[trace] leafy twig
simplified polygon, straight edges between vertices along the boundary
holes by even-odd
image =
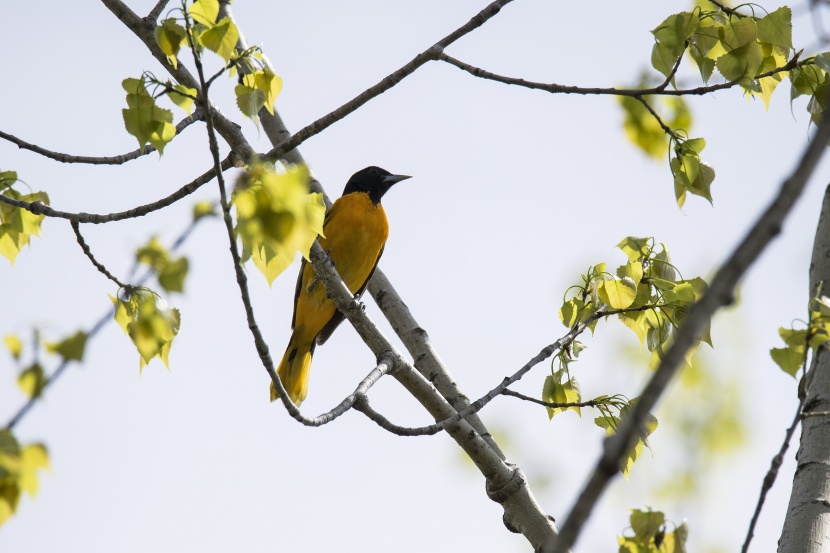
[[[44,382],[39,396],[33,397],[26,401],[11,418],[3,429],[10,430],[20,422],[42,396],[43,391],[48,387],[52,386],[61,376],[70,365],[71,361],[64,359]],[[114,320],[114,309],[110,308],[102,317],[101,316],[87,333],[87,343],[108,323]],[[173,243],[170,248],[171,252],[179,249],[186,241],[202,218],[199,218],[192,221]],[[147,270],[137,281],[138,286],[144,284],[154,274],[152,270]]]
[[[565,409],[573,407],[596,407],[605,404],[605,402],[596,399],[579,402],[546,402],[514,391],[509,389],[505,389],[500,394],[513,397],[553,409]]]

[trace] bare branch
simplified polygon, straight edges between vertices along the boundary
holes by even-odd
[[[70,223],[76,237],[77,241],[84,253],[99,272],[115,283],[120,288],[127,288],[130,286],[123,283],[108,271],[105,266],[96,260],[84,239],[80,231],[79,224],[77,221],[71,221]]]
[[[637,97],[652,95],[677,96],[703,95],[720,90],[728,89],[738,85],[736,81],[679,90],[671,90],[666,88],[669,78],[658,86],[646,89],[629,89],[586,87],[563,85],[552,83],[543,83],[502,76],[465,63],[441,51],[437,56],[438,60],[448,63],[476,77],[489,80],[536,90],[540,90],[554,94],[607,95]],[[757,75],[755,79],[760,79],[793,69],[798,66],[799,51],[785,65]],[[674,70],[679,66],[679,61]]]
[[[428,61],[438,59],[442,51],[448,46],[460,38],[479,27],[498,13],[501,8],[513,0],[496,0],[483,9],[467,23],[459,28],[416,56],[409,62],[345,104],[308,125],[275,147],[262,157],[271,161],[276,161],[311,137],[319,133],[338,121],[350,114],[372,99],[388,90],[413,73]]]
[[[142,157],[156,151],[155,147],[151,145],[145,145],[144,149],[137,149],[125,154],[114,156],[83,156],[73,155],[52,151],[20,139],[15,136],[0,130],[0,138],[15,144],[20,148],[34,152],[48,158],[65,163],[72,163],[102,165],[120,165],[132,160]],[[176,126],[176,135],[195,122],[203,119],[202,110],[197,110],[190,116],[179,122]]]
[[[169,1],[170,0],[159,0],[157,3],[145,18],[147,20],[151,22],[155,25],[158,19],[165,8]]]
[[[637,436],[641,435],[645,418],[652,409],[681,364],[686,353],[700,334],[701,330],[719,308],[733,302],[734,289],[737,283],[776,235],[780,233],[782,224],[805,187],[825,149],[830,135],[830,110],[824,116],[813,137],[792,174],[782,185],[777,196],[761,215],[714,277],[706,294],[690,310],[683,324],[675,335],[673,343],[641,394],[640,399],[630,414],[620,425],[616,434],[606,439],[603,452],[585,486],[564,523],[555,551],[564,553],[573,545],[583,526],[611,478],[618,474],[621,459],[626,455]]]
[[[182,187],[172,194],[155,202],[137,207],[126,211],[104,214],[75,213],[56,210],[40,202],[28,202],[11,198],[0,193],[0,202],[27,210],[35,214],[65,219],[82,223],[98,224],[140,217],[164,208],[191,194],[215,177],[215,169],[210,169],[195,180]],[[232,168],[233,164],[230,155],[221,162],[222,171]]]
[[[783,461],[784,456],[789,447],[789,444],[800,421],[802,416],[802,409],[804,405],[803,398],[799,403],[791,426],[787,429],[784,440],[777,455],[772,460],[771,465],[763,481],[758,501],[748,529],[746,537],[741,550],[743,553],[747,552],[754,533],[754,529],[756,525],[762,509],[764,505],[767,494],[774,484]]]

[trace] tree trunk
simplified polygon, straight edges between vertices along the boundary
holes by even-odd
[[[830,552],[830,353],[825,346],[814,354],[810,369],[806,377],[806,402],[803,410],[801,443],[797,456],[797,464],[790,501],[778,549],[779,553],[801,553]],[[810,270],[810,297],[814,296],[821,287],[820,295],[830,295],[830,186],[827,187],[815,239]]]

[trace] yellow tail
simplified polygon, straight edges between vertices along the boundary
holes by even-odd
[[[315,343],[313,338],[310,344],[304,343],[304,341],[296,338],[298,333],[294,332],[278,368],[278,374],[291,400],[298,406],[303,402],[306,397],[307,393],[311,361]],[[279,397],[273,383],[271,383],[270,392],[270,400],[275,401]]]

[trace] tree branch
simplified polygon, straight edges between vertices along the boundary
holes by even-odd
[[[92,214],[81,212],[75,213],[56,210],[40,202],[28,202],[11,198],[0,193],[0,202],[30,211],[35,214],[64,219],[81,223],[99,224],[140,217],[164,208],[191,194],[215,177],[215,170],[212,168],[172,194],[155,202],[124,211],[107,214]],[[233,164],[230,155],[221,162],[222,171],[232,168]]]
[[[604,402],[594,399],[581,402],[547,402],[519,393],[509,389],[505,389],[500,393],[503,395],[509,396],[533,403],[549,408],[556,409],[565,409],[573,407],[596,407],[603,404]]]
[[[677,96],[702,95],[735,87],[739,83],[735,81],[681,90],[670,90],[666,88],[670,78],[655,87],[644,89],[629,89],[586,87],[563,85],[552,83],[543,83],[508,77],[493,73],[463,62],[441,51],[436,58],[460,69],[476,77],[535,90],[540,90],[554,94],[605,95],[636,97],[652,95]],[[796,53],[785,65],[757,75],[756,80],[794,69],[798,64],[799,53]],[[675,66],[675,70],[679,66],[679,62]]]
[[[747,553],[751,541],[753,537],[755,527],[765,502],[767,494],[774,484],[783,461],[784,456],[789,447],[789,444],[800,421],[802,416],[802,409],[805,401],[801,400],[797,408],[795,416],[791,425],[786,431],[784,440],[777,455],[772,459],[770,467],[763,481],[758,501],[749,526],[746,537],[741,549],[742,553]]]
[[[429,61],[437,59],[445,48],[460,38],[479,27],[499,12],[501,8],[513,0],[496,0],[482,10],[468,22],[459,28],[416,56],[409,62],[348,102],[326,115],[316,120],[276,146],[262,157],[271,161],[275,161],[283,157],[285,153],[295,149],[307,139],[321,132],[333,124],[355,111],[370,100],[391,88]]]
[[[48,158],[65,163],[72,163],[102,165],[119,165],[157,151],[155,147],[147,144],[143,149],[137,149],[125,154],[114,156],[81,156],[62,153],[49,150],[25,141],[0,130],[0,138],[13,143],[21,149],[29,150]],[[193,123],[203,119],[203,114],[200,108],[176,125],[176,136]]]
[[[145,18],[145,20],[149,20],[155,25],[158,19],[165,8],[169,1],[170,0],[159,0],[150,12]]]
[[[547,551],[552,547],[556,536],[555,526],[535,501],[520,470],[508,464],[465,420],[461,419],[446,426],[445,430],[465,451],[486,479],[488,496],[503,506],[505,525],[513,531],[519,530],[537,550]],[[405,361],[371,321],[340,278],[319,243],[314,242],[309,257],[316,274],[325,286],[327,293],[376,356],[387,355],[395,358],[395,369],[391,374],[420,402],[437,421],[453,418],[459,414],[426,378]],[[354,406],[372,418],[373,412],[368,407],[368,402],[361,400]],[[375,422],[382,420],[375,416]]]
[[[105,266],[96,260],[84,239],[80,231],[79,224],[77,221],[71,221],[70,223],[76,237],[77,241],[84,253],[88,258],[96,269],[113,282],[120,288],[129,288],[129,285],[124,284],[108,271]]]
[[[719,308],[732,303],[735,286],[765,248],[781,230],[781,225],[800,195],[823,153],[830,138],[830,111],[827,111],[793,173],[782,185],[777,196],[761,215],[714,277],[706,294],[690,310],[682,325],[675,335],[674,342],[647,384],[631,414],[623,420],[615,435],[606,439],[603,451],[590,477],[564,523],[555,551],[564,552],[573,545],[583,526],[608,483],[619,471],[620,462],[642,431],[645,418],[652,409],[682,362],[686,353],[698,337],[704,326]]]

